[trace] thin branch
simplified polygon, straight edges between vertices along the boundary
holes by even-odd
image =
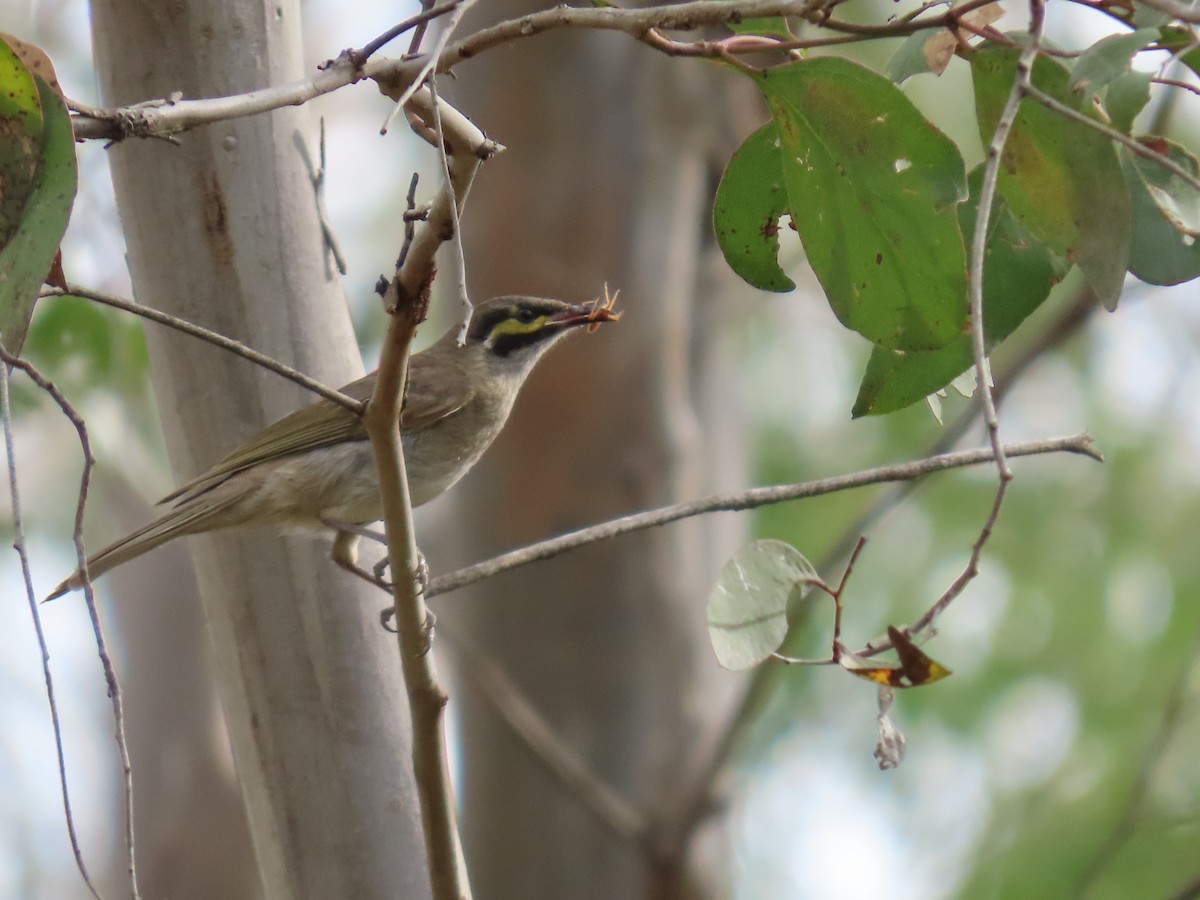
[[[451,0],[435,5],[429,0],[423,0],[423,10],[386,31],[359,49],[351,52],[351,59],[360,66],[364,65],[373,55],[397,37],[410,30],[414,30],[413,43],[408,50],[410,54],[416,52],[427,25],[430,21],[454,10],[461,0]]]
[[[334,230],[325,201],[325,186],[327,167],[325,118],[320,118],[319,161],[313,172],[310,161],[310,176],[313,187],[317,212],[326,246],[332,258],[338,273],[344,276],[347,274],[347,264]]]
[[[73,536],[78,563],[83,576],[83,589],[114,718],[114,735],[122,772],[122,790],[125,819],[124,835],[132,897],[136,900],[140,897],[136,866],[132,772],[125,732],[122,694],[113,667],[86,567],[87,556],[82,537],[84,514],[94,460],[85,423],[60,391],[27,361],[11,355],[0,345],[1,376],[0,385],[3,395],[5,442],[8,455],[14,519],[26,588],[43,657],[43,667],[51,713],[68,831],[78,867],[85,883],[94,897],[99,898],[84,865],[75,830],[68,794],[61,732],[49,669],[49,657],[24,550],[24,539],[20,527],[20,513],[8,397],[8,366],[21,369],[37,387],[49,395],[76,429],[84,459],[75,517]]]
[[[433,619],[425,606],[399,422],[412,339],[425,314],[434,273],[434,257],[439,246],[453,233],[456,212],[481,162],[494,146],[464,117],[456,112],[443,116],[443,146],[454,162],[430,209],[428,217],[405,244],[408,250],[384,294],[385,308],[391,313],[374,392],[363,417],[376,457],[393,585],[394,611],[399,649],[411,716],[413,738],[412,760],[421,812],[430,880],[435,900],[469,900],[471,892],[459,835],[444,732],[444,713],[447,697],[439,681],[430,649]],[[428,130],[435,110],[451,110],[424,88],[411,97],[411,104]]]
[[[41,655],[42,669],[51,720],[64,811],[69,840],[77,867],[87,889],[96,900],[102,899],[93,884],[84,862],[73,815],[68,784],[62,728],[50,666],[50,655],[40,615],[40,609],[33,585],[24,531],[14,446],[9,388],[9,367],[19,365],[26,371],[25,367],[0,346],[0,408],[8,466],[8,475],[14,534],[13,546],[18,555],[29,609]]]
[[[117,141],[132,137],[169,137],[202,125],[263,113],[288,106],[299,105],[367,78],[376,81],[383,92],[398,101],[405,93],[414,94],[427,74],[448,72],[458,63],[494,47],[563,27],[621,31],[643,41],[650,30],[685,30],[740,21],[744,18],[789,15],[815,19],[817,26],[862,32],[861,26],[842,22],[822,22],[818,14],[830,5],[822,0],[696,0],[688,2],[632,9],[609,7],[556,7],[487,27],[453,44],[413,59],[374,59],[377,42],[436,16],[449,14],[453,20],[443,33],[448,35],[466,3],[441,3],[406,20],[359,50],[346,50],[336,59],[327,61],[313,77],[224,97],[193,99],[175,97],[155,99],[106,110],[71,101],[75,138]],[[902,36],[924,29],[960,27],[959,16],[987,0],[969,0],[964,5],[937,17],[913,21],[898,21],[857,36],[864,38]],[[820,39],[802,45],[819,46]],[[825,39],[826,43],[842,43],[837,39]]]
[[[465,252],[462,238],[459,208],[467,200],[464,195],[455,203],[450,205],[453,228],[451,243],[457,258],[457,268],[455,282],[460,303],[462,321],[457,340],[460,347],[465,344],[473,308],[467,289]],[[428,85],[433,104],[434,127],[437,140],[438,155],[446,185],[452,185],[450,163],[445,141],[445,136],[436,86],[436,78],[431,74]],[[469,190],[469,183],[465,188]]]
[[[406,55],[410,57],[418,54],[428,28],[428,22],[420,24],[413,32],[410,39],[408,50]],[[434,0],[420,0],[422,8],[426,10],[433,6]]]
[[[346,58],[338,58],[313,77],[225,97],[197,99],[162,99],[110,109],[94,109],[72,101],[71,108],[78,111],[72,119],[76,140],[98,139],[117,141],[132,137],[160,137],[174,135],[198,126],[259,114],[288,106],[297,106],[358,81],[364,77],[364,70]]]
[[[1075,122],[1098,132],[1137,155],[1156,163],[1184,181],[1195,190],[1200,191],[1200,178],[1188,171],[1176,162],[1129,136],[1062,103],[1030,84],[1022,90],[1025,95],[1049,109]]]
[[[1155,77],[1151,79],[1151,83],[1183,89],[1200,96],[1200,87],[1177,79]]]
[[[182,319],[113,295],[71,284],[67,290],[46,287],[40,292],[39,298],[74,296],[126,311],[146,319],[208,342],[273,372],[357,414],[362,414],[364,404],[323,384],[293,368],[232,339]]]
[[[439,637],[444,638],[457,657],[459,671],[465,675],[475,689],[485,696],[516,736],[530,751],[534,757],[618,837],[632,843],[642,842],[648,833],[648,824],[644,815],[587,766],[577,754],[559,738],[552,727],[545,721],[503,669],[492,660],[485,649],[470,642],[457,633],[451,634],[439,626]]]
[[[406,107],[409,101],[433,73],[441,53],[462,17],[470,7],[474,5],[475,0],[460,0],[447,17],[442,30],[434,43],[434,47],[422,62],[416,74],[395,99],[395,105],[391,113],[380,130],[380,134],[386,134],[392,121],[399,112]]]
[[[991,508],[971,549],[969,560],[961,573],[908,632],[918,633],[931,626],[938,617],[978,574],[983,550],[993,531],[1013,476],[1005,455],[988,369],[983,305],[984,265],[992,210],[1004,148],[1018,115],[1024,92],[1031,87],[1033,66],[1037,58],[1044,26],[1044,0],[1030,0],[1030,36],[1017,61],[1015,79],[988,146],[969,262],[969,308],[971,339],[979,402],[996,464],[998,483]]]
[[[452,591],[507,571],[603,540],[708,513],[742,511],[766,505],[802,499],[870,485],[912,480],[939,471],[982,464],[994,460],[992,449],[977,449],[940,455],[905,463],[795,484],[755,488],[739,492],[718,495],[630,515],[588,527],[509,552],[451,573],[433,578],[427,587],[426,596],[431,597]],[[1016,457],[1061,452],[1081,454],[1100,461],[1102,457],[1087,433],[1069,437],[1005,445],[1007,456]]]

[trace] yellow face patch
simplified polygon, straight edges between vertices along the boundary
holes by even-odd
[[[522,322],[516,317],[519,311],[517,307],[513,307],[510,316],[496,323],[489,335],[489,339],[502,335],[516,335],[533,333],[541,330],[545,327],[548,317],[541,314],[529,322]]]

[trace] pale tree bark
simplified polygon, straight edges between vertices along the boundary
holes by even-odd
[[[202,602],[265,897],[421,897],[428,894],[396,647],[374,619],[379,598],[333,567],[313,541],[254,535],[188,539],[199,577]],[[341,384],[362,371],[343,300],[328,271],[304,153],[315,145],[307,111],[291,109],[200,129],[182,136],[180,148],[158,141],[124,143],[109,151],[136,298],[250,344],[329,383]],[[96,56],[105,104],[116,105],[182,92],[187,98],[229,94],[301,77],[299,3],[96,1],[92,8]],[[174,470],[180,479],[198,473],[263,425],[310,399],[299,388],[209,346],[152,328],[148,333],[152,372]],[[172,602],[169,583],[156,602]]]
[[[463,65],[448,90],[463,110],[509,147],[476,186],[465,225],[468,274],[477,297],[511,290],[577,299],[595,295],[605,281],[621,290],[624,319],[551,355],[534,375],[497,445],[456,493],[455,533],[465,535],[466,555],[477,558],[606,517],[742,484],[740,413],[727,399],[737,390],[714,341],[724,337],[719,301],[703,273],[721,96],[710,66],[664,59],[622,36],[557,33]],[[618,837],[540,765],[464,679],[454,697],[464,743],[464,834],[475,893],[483,900],[538,897],[609,898],[723,896],[722,860],[710,856],[705,873],[656,858],[662,828],[685,801],[736,680],[716,669],[705,636],[704,599],[715,565],[733,545],[727,524],[695,521],[549,561],[434,603],[439,613],[500,662],[573,752],[647,817],[652,829],[644,844]],[[488,15],[518,15],[527,4],[489,4]]]

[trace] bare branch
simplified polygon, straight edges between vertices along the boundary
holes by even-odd
[[[1137,155],[1154,162],[1166,169],[1196,190],[1200,192],[1200,179],[1174,161],[1131,137],[1123,134],[1110,126],[1064,104],[1030,84],[1022,89],[1024,94],[1047,108],[1075,122],[1098,132]]]
[[[360,66],[364,64],[385,45],[409,30],[414,30],[413,44],[410,48],[409,53],[415,53],[428,22],[454,10],[459,4],[461,0],[450,0],[436,5],[428,0],[424,0],[422,12],[416,14],[383,33],[358,50],[352,52],[352,59]]]
[[[9,367],[19,368],[42,390],[47,393],[76,428],[83,453],[84,461],[74,526],[74,541],[80,569],[84,574],[83,588],[114,716],[115,739],[121,764],[125,825],[124,833],[132,898],[139,899],[133,821],[133,797],[132,774],[126,739],[122,697],[97,612],[93,590],[86,573],[86,554],[82,538],[83,518],[94,461],[85,423],[58,389],[25,360],[12,356],[0,344],[0,402],[8,463],[15,536],[14,546],[20,559],[27,597],[42,657],[43,672],[50,711],[68,834],[77,867],[89,892],[98,900],[100,896],[92,882],[83,860],[70,802],[61,727],[49,664],[49,654],[30,574],[22,523],[9,399]]]
[[[364,405],[358,401],[333,389],[293,368],[232,339],[182,319],[113,295],[71,284],[67,290],[45,287],[40,294],[40,298],[74,296],[126,311],[156,323],[169,327],[217,346],[271,371],[357,414],[361,414]]]
[[[987,359],[983,304],[984,266],[991,214],[1005,145],[1018,115],[1024,92],[1031,87],[1033,66],[1037,58],[1044,25],[1044,0],[1030,0],[1030,37],[1017,62],[1015,79],[988,146],[969,262],[969,311],[972,349],[980,407],[993,452],[998,475],[998,484],[991,508],[972,547],[967,565],[941,596],[908,632],[917,633],[931,626],[941,613],[978,574],[983,550],[997,521],[1013,474],[1007,462],[996,411]]]
[[[431,206],[428,218],[418,226],[410,242],[406,235],[403,259],[384,294],[385,309],[391,314],[374,393],[363,417],[376,455],[393,587],[394,609],[401,660],[410,707],[413,733],[413,764],[421,810],[431,885],[436,900],[470,900],[470,887],[457,828],[443,724],[446,696],[438,678],[430,648],[433,622],[425,604],[399,423],[412,338],[418,323],[424,319],[438,246],[454,234],[458,209],[481,162],[496,148],[464,117],[422,88],[409,101],[427,131],[435,114],[443,116],[439,143],[450,162],[448,176]]]
[[[426,591],[427,598],[449,592],[521,566],[552,557],[591,543],[709,513],[747,510],[771,504],[802,499],[875,484],[912,480],[936,472],[984,463],[995,459],[991,448],[944,454],[915,461],[797,484],[755,488],[739,492],[718,495],[618,518],[512,551],[454,572],[431,579]],[[1060,452],[1077,453],[1102,461],[1090,435],[1080,434],[1070,437],[1006,445],[1004,449],[1008,456],[1016,457]]]
[[[399,111],[405,107],[415,92],[422,87],[433,72],[440,54],[466,11],[474,4],[475,0],[461,0],[447,18],[442,31],[438,36],[433,49],[420,64],[420,68],[395,100],[395,105],[391,114],[380,131],[381,134],[386,134],[392,120]]]
[[[320,120],[320,132],[318,161],[314,167],[305,149],[304,155],[310,171],[318,217],[327,249],[339,274],[344,276],[347,272],[347,263],[335,233],[325,200],[325,188],[327,167],[325,120],[323,116]]]
[[[453,236],[451,242],[457,257],[457,267],[455,282],[460,303],[462,321],[457,340],[460,347],[465,343],[473,308],[467,289],[465,252],[463,244],[459,211],[466,199],[465,195],[455,203],[450,205],[453,227]],[[433,103],[434,125],[437,138],[438,155],[446,185],[453,185],[449,158],[436,87],[436,78],[431,75],[428,86]],[[464,190],[469,190],[469,182]]]
[[[365,79],[376,80],[383,92],[398,101],[406,92],[414,95],[426,74],[447,72],[460,62],[492,48],[547,31],[565,27],[620,31],[668,52],[691,55],[727,55],[700,43],[695,51],[682,49],[688,45],[647,39],[652,30],[686,30],[769,15],[805,17],[821,27],[848,33],[852,39],[822,38],[797,42],[798,48],[852,42],[861,39],[903,36],[920,30],[962,26],[961,15],[991,0],[971,0],[940,16],[914,20],[901,20],[876,27],[824,19],[825,0],[702,0],[632,9],[609,7],[557,7],[507,21],[479,31],[443,49],[411,59],[377,59],[372,55],[388,40],[431,19],[449,13],[455,22],[466,4],[459,0],[438,4],[402,22],[361,49],[344,51],[337,59],[327,61],[314,77],[224,97],[188,99],[177,96],[153,99],[123,107],[99,109],[71,101],[76,139],[121,140],[132,137],[169,137],[201,125],[259,114],[291,105],[302,104]]]

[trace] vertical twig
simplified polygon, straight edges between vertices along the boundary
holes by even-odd
[[[50,395],[79,432],[84,456],[84,471],[76,517],[76,547],[81,560],[85,560],[79,537],[91,468],[94,463],[83,422],[61,393],[29,363],[11,355],[0,344],[0,417],[3,421],[4,440],[8,461],[9,486],[13,513],[14,546],[19,558],[32,620],[42,659],[42,666],[53,733],[68,836],[77,867],[89,892],[98,900],[100,896],[90,877],[83,859],[70,800],[61,724],[49,661],[50,657],[31,576],[24,533],[13,438],[9,386],[9,367],[19,368],[41,389]],[[93,621],[110,695],[114,698],[114,709],[117,722],[117,740],[122,762],[127,827],[126,836],[133,898],[138,897],[132,828],[132,787],[118,690],[111,669],[103,637],[95,617]],[[94,604],[85,575],[85,586],[89,595],[89,605],[94,614]]]
[[[325,188],[327,165],[325,118],[320,118],[319,157],[315,172],[310,170],[310,176],[313,186],[318,217],[327,249],[339,274],[346,276],[348,269],[347,264],[334,230],[325,200]]]
[[[456,285],[460,303],[462,320],[457,339],[460,348],[465,343],[473,308],[467,289],[465,256],[461,232],[461,222],[459,210],[466,200],[466,194],[470,187],[469,181],[450,208],[453,225],[452,245],[456,253],[457,259]],[[438,155],[446,185],[451,185],[451,176],[449,159],[436,87],[436,78],[431,74],[429,81],[429,88],[433,103],[433,116],[437,143]]]
[[[462,0],[446,17],[444,24],[432,48],[426,55],[426,60],[411,83],[395,99],[395,105],[380,130],[380,134],[386,134],[395,118],[424,84],[437,65],[443,50],[465,12],[474,4],[475,0]]]
[[[430,649],[433,629],[418,571],[420,555],[416,545],[400,427],[400,416],[412,338],[427,306],[437,248],[455,231],[458,209],[481,161],[499,150],[462,116],[449,109],[452,126],[437,137],[444,154],[454,153],[453,165],[448,165],[446,181],[432,202],[427,221],[405,240],[403,260],[385,291],[384,306],[391,314],[374,394],[363,417],[376,456],[393,584],[393,596],[399,648],[411,713],[413,736],[413,765],[421,810],[431,887],[436,900],[469,900],[471,892],[457,827],[444,730],[444,713],[447,697],[440,684]],[[411,100],[427,131],[442,103],[427,90]]]
[[[978,392],[983,417],[995,459],[999,482],[991,509],[972,548],[967,565],[941,596],[908,632],[915,633],[932,626],[936,619],[978,573],[982,553],[997,520],[1013,475],[1004,452],[987,363],[987,350],[984,330],[983,287],[984,265],[988,231],[1003,151],[1018,114],[1022,100],[1032,88],[1032,70],[1039,52],[1044,25],[1044,0],[1030,0],[1030,37],[1017,62],[1015,79],[988,146],[969,262],[969,303],[972,345]]]

